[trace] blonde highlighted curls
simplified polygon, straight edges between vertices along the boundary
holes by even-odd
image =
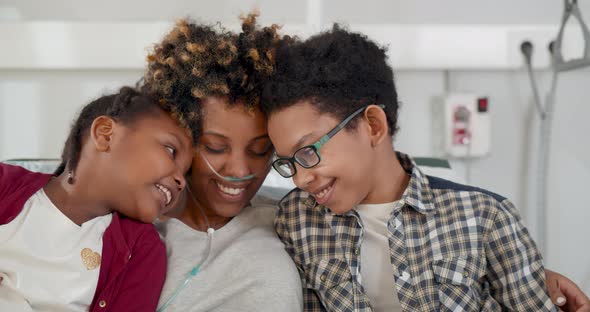
[[[239,34],[231,33],[219,25],[208,25],[198,24],[186,19],[179,20],[171,31],[153,50],[147,57],[148,64],[144,79],[145,86],[149,91],[169,105],[178,106],[173,112],[191,127],[195,126],[194,122],[199,122],[201,100],[210,96],[227,96],[231,104],[238,102],[249,108],[259,105],[263,82],[275,71],[274,57],[276,49],[281,45],[293,41],[289,36],[282,37],[277,34],[279,26],[261,27],[257,25],[258,13],[252,13],[242,18],[242,30]]]

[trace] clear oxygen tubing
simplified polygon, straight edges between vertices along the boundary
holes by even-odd
[[[272,157],[270,157],[264,168],[259,172],[253,173],[243,177],[225,176],[218,172],[209,161],[202,151],[199,151],[198,153],[204,161],[207,166],[210,170],[213,173],[219,178],[226,181],[231,182],[242,182],[251,180],[259,176],[266,176],[268,168],[272,163]]]
[[[213,237],[215,230],[211,227],[208,219],[206,215],[201,206],[197,204],[196,199],[189,184],[186,189],[194,203],[199,209],[206,223],[207,227],[207,241],[204,253],[199,262],[187,273],[185,278],[183,282],[179,285],[169,297],[163,305],[157,309],[157,312],[162,312],[166,310],[174,301],[178,296],[186,287],[192,278],[194,278],[201,271],[201,266],[205,263],[209,256],[211,248]]]

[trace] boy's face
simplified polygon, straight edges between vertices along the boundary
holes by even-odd
[[[296,173],[293,177],[294,182],[299,188],[312,194],[318,203],[328,207],[333,213],[342,214],[347,212],[366,198],[373,187],[371,176],[371,172],[375,172],[375,150],[371,145],[369,134],[369,129],[362,113],[357,118],[356,128],[352,130],[346,128],[337,133],[318,150],[322,160],[315,166],[308,169],[296,164]],[[327,113],[320,113],[307,101],[301,101],[289,107],[270,114],[268,125],[269,135],[279,157],[292,157],[294,152],[302,147],[313,144],[326,134],[342,121]]]

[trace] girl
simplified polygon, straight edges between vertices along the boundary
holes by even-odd
[[[53,176],[30,172],[19,167],[0,164],[0,311],[154,311],[165,276],[166,259],[165,248],[151,222],[178,202],[179,195],[185,185],[184,173],[190,165],[192,154],[192,133],[184,127],[194,122],[185,114],[190,109],[165,105],[161,106],[151,98],[125,86],[119,93],[102,97],[85,106],[74,124],[64,147],[61,165]]]

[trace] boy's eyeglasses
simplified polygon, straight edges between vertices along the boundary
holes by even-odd
[[[272,164],[273,168],[282,176],[286,178],[292,177],[297,173],[295,163],[307,169],[311,168],[319,164],[321,160],[319,149],[342,129],[355,117],[365,110],[368,106],[365,106],[352,113],[334,128],[316,142],[311,145],[304,146],[299,149],[289,158],[283,157],[275,159]],[[383,109],[385,105],[377,105]]]

